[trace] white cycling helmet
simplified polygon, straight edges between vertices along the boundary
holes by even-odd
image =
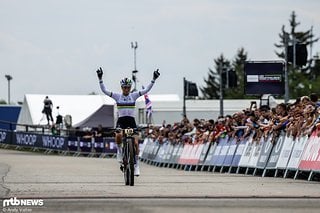
[[[120,81],[121,87],[131,87],[132,83],[132,80],[128,78],[125,78]]]

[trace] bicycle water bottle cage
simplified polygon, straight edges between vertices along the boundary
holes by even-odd
[[[132,136],[134,132],[135,131],[131,128],[126,128],[128,129],[124,129],[124,131],[125,135],[130,136]]]

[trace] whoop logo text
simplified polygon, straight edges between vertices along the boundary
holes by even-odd
[[[42,206],[44,205],[44,201],[41,199],[18,199],[15,197],[13,198],[3,200],[3,207],[14,206]]]

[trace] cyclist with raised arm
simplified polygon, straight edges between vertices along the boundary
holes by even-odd
[[[135,91],[130,94],[132,82],[129,78],[125,78],[120,81],[121,88],[123,93],[115,93],[107,90],[102,80],[103,72],[101,67],[96,71],[99,81],[100,87],[103,93],[112,98],[116,101],[118,112],[118,118],[116,126],[122,129],[129,128],[136,128],[135,115],[135,103],[138,98],[143,95],[150,91],[154,84],[156,79],[160,76],[159,69],[155,70],[153,74],[153,78],[146,88],[140,91]],[[138,139],[139,138],[135,137],[136,157],[136,163],[134,169],[134,176],[140,176],[139,161],[139,157],[138,159],[139,151]],[[116,133],[115,138],[116,144],[120,147],[122,140],[122,133]],[[122,161],[122,149],[118,148],[117,153],[117,157],[118,161]]]

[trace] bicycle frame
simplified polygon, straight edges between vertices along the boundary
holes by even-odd
[[[135,154],[136,152],[134,144],[135,138],[133,137],[134,131],[133,129],[124,129],[123,131],[124,135],[123,140],[123,146],[122,150],[123,156],[123,170],[125,182],[126,185],[134,186],[134,174]]]

